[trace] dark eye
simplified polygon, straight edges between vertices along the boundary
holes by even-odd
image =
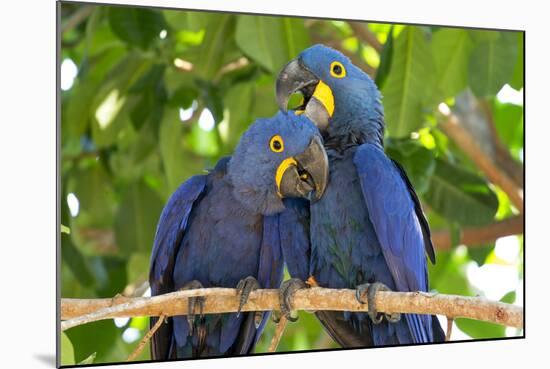
[[[274,135],[270,140],[270,149],[274,152],[282,152],[284,149],[284,142],[281,136],[279,135]]]
[[[344,67],[340,62],[336,61],[335,61],[331,63],[330,75],[336,78],[342,78],[346,76],[346,71]]]

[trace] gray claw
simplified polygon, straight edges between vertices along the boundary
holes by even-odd
[[[283,282],[279,290],[279,299],[280,307],[282,315],[286,317],[290,322],[294,322],[298,320],[298,317],[294,318],[291,314],[291,299],[296,291],[307,287],[306,283],[300,279],[296,278],[292,278],[284,282]]]
[[[368,314],[374,324],[380,324],[385,317],[388,322],[394,323],[400,320],[400,314],[396,313],[386,314],[388,313],[379,314],[376,307],[376,299],[375,299],[377,292],[382,291],[391,291],[391,289],[382,283],[377,282],[370,284],[368,283],[362,284],[356,287],[356,298],[360,304],[365,304],[363,297],[366,291],[368,307]]]
[[[236,287],[236,288],[240,294],[240,298],[239,305],[237,312],[237,316],[239,316],[243,306],[245,305],[248,300],[249,296],[251,292],[260,288],[258,281],[252,276],[249,276],[244,279],[240,280]]]
[[[203,317],[204,306],[205,302],[205,297],[201,296],[193,297],[188,298],[188,310],[187,319],[189,327],[189,336],[193,335],[195,323],[196,308],[198,304],[199,312],[199,318]],[[204,288],[202,284],[198,280],[194,280],[185,284],[180,290],[188,290]]]

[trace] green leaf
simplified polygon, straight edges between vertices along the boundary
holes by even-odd
[[[308,36],[302,20],[285,17],[274,17],[242,15],[238,18],[235,37],[237,44],[243,52],[272,73],[276,73],[291,59],[297,56],[299,52],[308,46]]]
[[[76,218],[72,219],[73,223],[71,229],[76,225],[80,227],[106,227],[110,226],[113,218],[115,203],[115,196],[111,178],[99,161],[91,161],[87,167],[74,172],[73,176],[69,179],[67,187],[69,192],[74,193],[78,200],[79,204],[79,212]],[[72,233],[73,238],[78,235],[78,230]]]
[[[210,13],[202,11],[178,10],[163,10],[162,12],[165,19],[171,29],[178,30],[188,30],[194,32],[196,32],[207,27],[211,23],[217,21],[220,15],[216,13]]]
[[[474,30],[469,30],[470,35],[473,41],[477,43],[479,43],[487,41],[494,41],[498,39],[499,37],[499,31],[487,30],[480,30],[472,29]]]
[[[195,155],[184,148],[184,124],[180,121],[177,109],[168,109],[161,124],[159,136],[159,144],[160,152],[168,185],[166,192],[167,196],[171,194],[183,181],[196,174],[200,174],[204,168],[204,160],[200,157]]]
[[[93,364],[95,359],[97,355],[97,353],[95,352],[93,353],[85,359],[79,362],[78,365],[88,365]]]
[[[124,193],[115,221],[116,242],[122,252],[126,255],[138,251],[149,251],[152,247],[156,226],[163,206],[162,202],[156,193],[143,183],[139,182],[130,186]]]
[[[468,250],[468,254],[471,258],[473,260],[480,266],[484,265],[487,258],[491,253],[494,249],[495,243],[494,245],[494,241],[492,244],[485,245],[474,247],[470,247]]]
[[[456,28],[444,28],[434,33],[431,46],[432,53],[434,57],[437,84],[443,93],[445,98],[454,96],[465,88],[468,82],[467,78],[469,54],[473,46],[467,30]]]
[[[187,109],[192,106],[192,102],[198,98],[198,92],[196,88],[187,84],[184,84],[179,87],[173,92],[168,101],[168,104],[170,107]]]
[[[85,287],[92,287],[95,283],[95,279],[85,257],[75,246],[68,235],[63,234],[61,238],[61,242],[62,262],[67,265],[80,284]]]
[[[375,82],[379,89],[383,89],[386,80],[389,73],[393,57],[394,40],[393,33],[393,25],[388,32],[385,44],[381,53],[380,58],[380,64],[377,70]]]
[[[383,89],[385,117],[390,137],[403,137],[408,135],[413,131],[421,127],[423,122],[423,104],[427,97],[431,95],[433,86],[433,62],[429,46],[421,29],[417,27],[410,26],[404,28],[395,41],[391,69]]]
[[[80,137],[86,130],[90,121],[91,115],[91,110],[90,101],[97,95],[98,85],[89,82],[87,83],[77,83],[70,92],[71,93],[69,99],[65,102],[66,108],[63,109],[65,113],[61,122],[64,135],[63,139],[65,140],[69,137]]]
[[[231,87],[224,96],[224,104],[230,113],[226,124],[220,126],[221,135],[224,142],[224,146],[229,148],[226,153],[230,153],[237,144],[241,136],[246,130],[253,120],[251,113],[255,88],[253,82],[246,83],[238,83]]]
[[[455,323],[459,329],[471,337],[475,339],[488,338],[494,338],[505,337],[505,327],[497,324],[481,321],[463,318],[455,319]]]
[[[524,131],[523,110],[522,106],[506,103],[500,103],[496,98],[493,103],[493,116],[498,135],[505,145],[511,152],[515,158],[519,160],[519,153],[523,148]]]
[[[450,294],[455,294],[468,296],[472,295],[469,282],[466,273],[466,268],[467,264],[470,260],[465,249],[460,248],[456,248],[449,251],[438,251],[435,265],[428,263],[429,274],[430,278],[430,288],[436,290],[441,293]]]
[[[524,71],[524,32],[518,32],[518,55],[513,74],[512,78],[509,82],[510,86],[517,90],[519,90],[523,87],[524,83],[523,77]]]
[[[71,232],[70,227],[66,226],[62,224],[60,226],[60,232],[63,233],[70,235]]]
[[[162,117],[164,104],[167,100],[167,95],[163,80],[165,68],[165,64],[155,64],[129,89],[129,93],[137,95],[139,98],[134,106],[131,107],[130,116],[134,129],[139,130],[147,121],[157,127]]]
[[[268,117],[274,115],[278,110],[277,104],[266,104],[266,101],[276,101],[275,92],[275,76],[266,74],[264,74],[255,81],[255,86],[254,99],[252,111],[252,117]]]
[[[143,49],[147,49],[155,39],[159,37],[159,32],[167,26],[163,16],[159,11],[141,8],[121,7],[110,7],[108,16],[110,26],[114,34],[122,40],[131,45],[139,47]]]
[[[427,190],[430,180],[435,168],[435,158],[433,152],[424,147],[416,141],[405,139],[389,139],[386,143],[386,153],[394,160],[403,166],[417,193],[422,194]]]
[[[61,365],[71,365],[75,364],[75,358],[74,349],[72,344],[68,336],[63,332],[61,332]]]
[[[95,362],[97,363],[106,361],[113,350],[115,349],[114,344],[120,337],[120,331],[114,324],[112,320],[105,320],[79,326],[72,328],[66,332],[74,346],[74,356],[75,362],[80,362],[88,358],[96,352],[96,357]]]
[[[100,297],[111,297],[123,291],[128,282],[126,270],[127,262],[127,258],[118,256],[94,256],[89,259],[89,264],[94,274],[96,281],[96,294]]]
[[[132,107],[128,103],[128,94],[130,89],[149,68],[151,64],[151,60],[142,57],[136,53],[132,53],[122,60],[112,69],[91,103],[92,121],[92,137],[97,147],[105,147],[113,144],[117,141],[119,133],[125,126],[131,122],[130,111]]]
[[[511,79],[517,59],[518,48],[516,35],[512,32],[501,32],[497,39],[479,42],[471,54],[469,64],[469,84],[473,92],[478,96],[482,97],[495,95],[507,81]]]
[[[147,277],[149,268],[150,254],[150,250],[147,250],[147,252],[138,252],[132,253],[129,259],[127,268],[128,268],[128,279],[132,284],[142,279]]]
[[[470,172],[458,166],[451,164],[437,158],[435,172],[431,179],[428,191],[425,193],[424,198],[430,207],[449,220],[455,221],[462,225],[484,225],[489,223],[493,220],[498,209],[498,200],[496,195],[489,187],[485,180]]]
[[[197,75],[206,80],[211,80],[216,74],[224,63],[224,57],[228,44],[227,36],[233,32],[235,24],[235,17],[230,14],[223,14],[218,21],[209,23],[205,31],[204,39],[197,52],[197,57],[194,63]]]
[[[511,291],[504,295],[500,300],[500,301],[505,303],[512,304],[515,302],[516,298],[516,291],[514,290],[515,291]]]

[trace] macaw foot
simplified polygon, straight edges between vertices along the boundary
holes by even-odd
[[[189,326],[189,336],[193,335],[195,320],[196,311],[197,305],[199,310],[199,319],[203,319],[204,302],[205,304],[205,297],[201,296],[195,297],[188,297],[188,310],[187,319]],[[198,280],[194,280],[185,284],[180,290],[188,290],[204,288],[202,284]]]
[[[361,284],[356,287],[356,299],[362,304],[366,303],[363,299],[366,292],[367,301],[368,305],[368,314],[374,324],[378,324],[382,322],[384,316],[388,322],[393,323],[400,321],[400,314],[396,313],[386,314],[387,313],[379,314],[376,308],[376,303],[375,299],[377,292],[382,291],[391,291],[391,289],[382,283],[376,282],[369,284],[370,283]]]
[[[237,316],[239,316],[241,312],[242,308],[248,300],[249,296],[251,292],[260,288],[259,282],[252,276],[249,276],[244,279],[240,280],[236,287],[236,288],[240,294],[240,298],[239,305],[237,312]],[[256,329],[258,328],[263,318],[263,311],[256,311],[254,317],[254,321]]]
[[[308,286],[305,282],[300,279],[296,278],[292,278],[283,282],[279,290],[279,300],[280,308],[282,315],[286,317],[287,320],[294,322],[298,320],[298,317],[293,317],[291,313],[292,309],[291,306],[291,299],[296,291],[306,288]]]

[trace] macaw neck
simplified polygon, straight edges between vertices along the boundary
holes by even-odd
[[[379,91],[371,80],[352,80],[350,89],[356,93],[335,94],[335,107],[334,114],[329,121],[328,128],[324,136],[325,142],[325,146],[341,150],[347,147],[370,143],[383,148],[384,128],[384,114]]]
[[[349,147],[361,145],[365,143],[371,143],[383,149],[384,127],[383,115],[373,118],[366,114],[335,114],[331,120],[328,129],[323,135],[325,147],[337,150],[342,151]]]
[[[232,188],[232,194],[235,200],[247,210],[255,214],[272,215],[281,212],[285,209],[283,202],[276,193],[275,188],[271,189],[270,183],[273,182],[266,178],[257,177],[253,178],[254,182],[251,181],[251,177],[237,171],[231,165],[230,160],[227,167],[227,173],[224,178]]]

